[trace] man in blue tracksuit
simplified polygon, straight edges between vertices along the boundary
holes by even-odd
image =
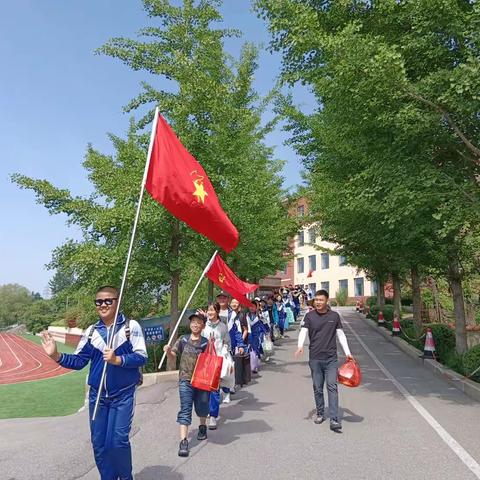
[[[98,322],[88,328],[80,341],[74,354],[57,353],[56,342],[48,332],[42,332],[42,344],[47,354],[65,368],[80,370],[91,362],[88,383],[90,387],[89,403],[91,438],[96,464],[101,476],[101,480],[133,480],[132,471],[132,458],[129,438],[133,417],[135,401],[135,391],[141,379],[140,368],[146,363],[147,357],[145,343],[140,325],[135,320],[127,320],[122,313],[118,315],[115,332],[112,331],[118,299],[118,289],[107,286],[99,289],[96,295],[95,304],[99,318]],[[95,421],[91,421],[105,361],[107,364],[106,376]],[[115,335],[111,350],[107,346],[112,335]]]

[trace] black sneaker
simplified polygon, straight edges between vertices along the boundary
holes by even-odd
[[[200,425],[199,428],[197,436],[197,440],[201,441],[207,439],[207,429],[206,425]]]
[[[185,437],[180,443],[178,452],[178,456],[183,457],[188,457],[189,455],[189,444],[187,439]]]
[[[321,424],[326,420],[324,416],[322,415],[318,415],[318,414],[314,416],[314,423],[317,424]]]
[[[342,429],[341,423],[337,420],[336,419],[332,419],[330,422],[330,430],[334,431],[335,432],[340,432]]]

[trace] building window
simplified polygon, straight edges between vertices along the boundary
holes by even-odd
[[[312,292],[312,295],[314,295],[316,291],[316,283],[311,283],[309,284],[308,284]]]
[[[354,279],[354,289],[355,293],[354,294],[356,297],[365,295],[364,294],[364,278],[362,277],[358,277]]]
[[[316,255],[311,255],[308,257],[309,265],[309,270],[312,271],[316,271]]]
[[[321,268],[324,269],[329,269],[329,254],[327,253],[322,253],[321,256]]]
[[[378,292],[378,285],[376,281],[371,281],[371,288],[372,296],[377,296]]]
[[[316,231],[314,227],[313,227],[309,229],[309,243],[314,244],[316,243]]]
[[[325,282],[321,282],[321,289],[324,290],[326,290],[329,294],[329,281],[323,281]]]
[[[304,232],[303,230],[298,232],[298,245],[299,247],[304,246]]]
[[[304,216],[305,212],[304,210],[304,206],[302,205],[301,205],[297,207],[297,216]]]
[[[347,265],[347,262],[345,256],[341,255],[339,257],[339,266],[343,266]]]
[[[297,258],[297,272],[300,273],[304,273],[304,259],[303,257],[301,258]]]
[[[343,280],[339,280],[339,291],[343,291],[342,290],[346,292],[348,297],[348,279],[341,279]]]

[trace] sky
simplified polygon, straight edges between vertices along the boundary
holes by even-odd
[[[68,189],[75,195],[89,194],[91,189],[82,166],[87,144],[91,143],[96,149],[107,154],[113,152],[107,134],[126,135],[130,115],[121,110],[140,90],[140,81],[148,79],[145,73],[132,71],[118,60],[94,53],[111,37],[120,36],[134,38],[139,29],[156,23],[146,16],[140,0],[41,0],[16,0],[0,4],[0,214],[2,224],[0,231],[0,284],[17,283],[46,296],[48,282],[55,273],[44,266],[51,260],[52,250],[69,238],[78,238],[78,230],[68,226],[64,215],[50,216],[44,206],[36,204],[33,192],[21,189],[10,181],[11,174],[19,173],[35,178],[46,179],[56,186]],[[280,72],[281,55],[268,53],[269,34],[265,24],[252,12],[250,0],[225,0],[222,10],[225,26],[237,28],[244,32],[241,38],[228,40],[225,46],[229,53],[238,56],[242,43],[247,40],[262,46],[255,86],[260,94],[268,92]],[[294,151],[283,144],[288,135],[279,128],[268,137],[268,144],[275,147],[275,156],[286,161],[284,170],[285,188],[301,183],[301,165]],[[295,100],[307,108],[312,99],[306,90],[295,89]],[[162,80],[156,76],[153,85],[162,89]]]

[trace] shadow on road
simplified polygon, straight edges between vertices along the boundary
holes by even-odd
[[[181,480],[185,477],[182,474],[174,471],[170,467],[166,466],[153,466],[145,468],[134,476],[136,480],[160,480],[158,479],[167,480]]]
[[[352,423],[360,423],[364,421],[364,417],[356,414],[349,409],[339,407],[339,416],[340,420]],[[313,420],[313,418],[316,413],[316,409],[312,409],[304,419],[305,420]],[[329,418],[328,410],[325,414],[325,418]]]

